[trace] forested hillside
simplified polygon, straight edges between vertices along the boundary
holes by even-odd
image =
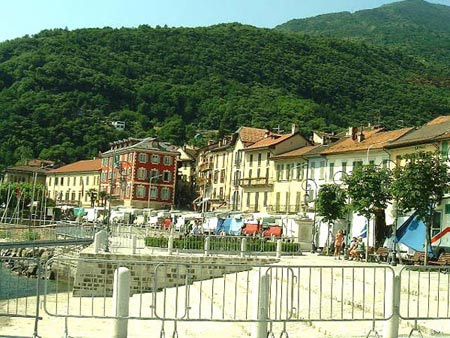
[[[434,75],[434,68],[400,52],[361,43],[280,32],[235,24],[228,24],[202,28],[169,28],[141,26],[136,29],[95,29],[43,31],[37,35],[0,43],[0,163],[2,167],[35,157],[67,162],[96,155],[100,151],[106,150],[110,141],[131,136],[140,137],[155,135],[177,144],[193,139],[199,129],[217,129],[222,133],[232,132],[242,125],[273,128],[279,125],[287,131],[292,122],[299,123],[305,135],[315,129],[332,131],[359,124],[380,123],[390,128],[397,128],[401,119],[404,125],[419,125],[435,116],[450,113],[450,88],[415,82],[410,80]],[[126,131],[116,131],[109,123],[115,120],[126,120]]]
[[[380,45],[400,48],[403,52],[421,57],[422,62],[443,63],[445,68],[450,66],[450,7],[439,4],[434,4],[421,0],[407,0],[385,5],[374,9],[358,11],[354,13],[344,12],[324,15],[303,19],[295,19],[275,27],[276,30],[339,38],[362,40]]]

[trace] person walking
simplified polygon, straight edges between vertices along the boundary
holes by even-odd
[[[335,236],[335,249],[334,253],[335,259],[341,259],[341,254],[344,238],[343,231],[339,229]]]

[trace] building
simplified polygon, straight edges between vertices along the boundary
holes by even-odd
[[[221,208],[232,210],[240,210],[241,204],[241,189],[239,182],[242,174],[243,156],[243,152],[246,147],[253,144],[264,137],[269,131],[264,129],[245,127],[240,127],[237,131],[230,136],[227,136],[215,143],[211,142],[205,147],[199,150],[199,155],[197,165],[197,185],[199,196],[193,203],[197,206],[202,206],[203,211]]]
[[[94,159],[92,160],[82,160],[51,170],[47,171],[46,184],[49,198],[53,199],[57,205],[91,206],[91,192],[98,192],[100,187],[100,183],[101,159]]]
[[[262,139],[244,149],[243,166],[242,172],[243,174],[239,184],[242,189],[242,201],[241,210],[256,212],[271,212],[275,211],[274,204],[279,206],[280,196],[280,192],[273,196],[274,188],[275,171],[274,163],[271,158],[295,149],[311,145],[311,143],[298,133],[298,128],[294,125],[291,134],[287,134],[281,135],[267,132]],[[291,173],[290,166],[287,170],[287,178]],[[287,190],[284,194],[290,194]],[[287,201],[290,197],[286,195]],[[285,207],[290,203],[285,203]]]
[[[27,162],[26,164],[22,165],[8,167],[5,171],[5,174],[3,178],[3,183],[24,183],[39,184],[44,185],[46,181],[46,174],[48,170],[54,166],[54,162],[45,160],[36,159]]]
[[[102,154],[100,189],[111,196],[111,205],[121,205],[139,208],[148,208],[152,207],[163,208],[170,208],[174,202],[177,162],[178,152],[170,145],[153,138],[138,139],[134,138],[129,138],[111,143],[111,148]]]
[[[192,184],[195,180],[196,168],[197,150],[189,146],[185,145],[185,146],[177,148],[177,150],[180,154],[178,160],[178,180],[191,183]]]

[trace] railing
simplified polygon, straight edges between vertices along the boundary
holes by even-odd
[[[263,238],[259,236],[232,236],[210,235],[206,236],[198,235],[193,235],[180,238],[173,238],[173,247],[171,248],[179,253],[203,253],[206,251],[210,254],[232,255],[251,256],[258,256],[262,255],[269,256],[297,256],[302,255],[302,251],[300,247],[300,243],[295,243],[287,238],[283,240],[275,238]],[[146,246],[169,250],[169,237],[146,237]]]
[[[28,226],[6,225],[0,227],[0,238],[11,242],[35,241],[44,240],[48,241],[52,240],[56,241],[61,238],[66,238],[81,239],[92,238],[96,230],[95,226],[89,225],[62,223],[58,224],[52,223],[54,224],[42,226]]]
[[[257,186],[271,186],[273,185],[273,181],[268,178],[263,177],[261,178],[241,178],[239,181],[240,186],[246,187]]]
[[[196,263],[194,259],[187,261],[154,262],[134,260],[130,261],[119,261],[115,259],[75,259],[56,257],[48,261],[45,267],[40,268],[39,259],[2,257],[0,261],[12,266],[27,261],[36,264],[40,273],[53,270],[55,266],[78,266],[77,278],[68,280],[59,270],[55,270],[54,280],[30,279],[15,275],[0,269],[0,316],[10,318],[34,318],[33,337],[38,337],[38,329],[48,324],[55,336],[64,332],[57,332],[51,317],[59,317],[65,320],[64,333],[68,337],[68,319],[93,320],[87,329],[92,336],[105,334],[104,328],[98,324],[106,318],[122,323],[130,319],[137,320],[130,329],[142,334],[132,336],[143,337],[150,332],[145,323],[160,322],[160,337],[165,336],[165,325],[171,324],[172,336],[176,337],[185,322],[192,329],[192,322],[202,322],[202,334],[210,335],[217,334],[217,330],[241,330],[240,335],[246,335],[248,331],[256,332],[252,337],[259,338],[277,336],[284,337],[321,336],[325,334],[336,337],[363,336],[379,336],[380,330],[385,330],[383,337],[391,337],[389,330],[403,331],[411,335],[416,331],[422,336],[421,331],[440,329],[439,336],[448,336],[450,332],[449,319],[450,287],[449,266],[435,267],[403,267],[397,276],[392,266],[384,265],[350,265],[356,263],[342,263],[345,265],[276,265],[216,264],[215,257],[210,257],[210,262]],[[116,279],[118,269],[125,269],[131,272],[128,314],[118,314],[119,303],[114,285],[122,285]],[[404,322],[399,326],[397,316],[405,320],[415,321],[413,329]],[[86,330],[86,325],[75,325],[73,330]],[[7,326],[0,326],[0,335],[6,334]],[[213,322],[214,326],[207,332],[207,322]],[[21,294],[29,285],[31,292]],[[346,322],[337,326],[336,322]],[[246,322],[250,327],[243,326]]]

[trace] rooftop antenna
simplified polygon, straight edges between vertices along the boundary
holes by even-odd
[[[273,129],[279,134],[285,131],[283,129],[282,130],[279,123],[276,128]]]

